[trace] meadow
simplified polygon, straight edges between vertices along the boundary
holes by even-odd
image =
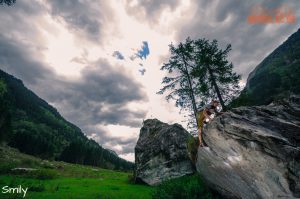
[[[28,187],[28,189],[25,198],[35,199],[39,199],[43,198],[48,199],[94,199],[135,198],[147,199],[151,197],[154,188],[146,185],[141,185],[133,184],[132,172],[126,172],[104,169],[96,167],[84,166],[62,162],[42,160],[29,155],[23,154],[12,148],[6,147],[0,147],[0,185],[1,191],[0,198],[23,198],[23,194],[19,193],[3,193],[3,186],[15,187],[22,186],[23,188]]]
[[[21,153],[16,149],[5,146],[0,146],[0,199],[19,199],[23,198],[34,199],[151,199],[179,199],[183,198],[196,199],[207,199],[216,198],[206,186],[201,177],[197,174],[189,176],[184,176],[176,179],[166,180],[158,186],[153,187],[140,184],[134,184],[132,171],[122,171],[112,170],[95,167],[56,161],[43,160],[32,156]],[[12,193],[2,193],[5,186],[12,188],[22,187],[24,189],[28,188],[25,197],[23,192],[21,193]]]

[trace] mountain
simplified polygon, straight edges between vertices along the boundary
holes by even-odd
[[[115,153],[105,149],[92,139],[88,139],[78,127],[64,119],[57,110],[24,86],[22,81],[0,70],[0,141],[6,143],[10,146],[18,149],[22,152],[42,158],[46,159],[67,161],[66,162],[98,166],[105,168],[131,170],[134,164],[118,157]]]
[[[234,107],[244,105],[262,105],[267,104],[271,102],[275,99],[282,98],[292,93],[296,94],[300,94],[300,29],[293,34],[282,44],[263,60],[250,74],[247,80],[247,83],[245,88],[237,99],[233,101],[232,106]]]

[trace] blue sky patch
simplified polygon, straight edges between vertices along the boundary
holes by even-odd
[[[137,55],[136,53],[137,57],[139,57],[140,59],[144,59],[142,58],[146,59],[147,57],[150,53],[150,52],[149,48],[148,43],[147,41],[143,41],[143,44],[140,50],[138,50]]]

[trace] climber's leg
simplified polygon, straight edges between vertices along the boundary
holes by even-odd
[[[202,138],[202,128],[199,128],[198,130],[199,144],[200,147],[203,147]]]

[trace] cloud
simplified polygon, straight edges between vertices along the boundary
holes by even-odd
[[[111,66],[106,60],[99,60],[83,70],[81,78],[74,80],[70,80],[58,75],[43,63],[34,59],[36,53],[26,50],[28,46],[21,45],[16,41],[12,41],[0,35],[0,68],[10,73],[23,80],[25,84],[35,91],[38,95],[52,104],[61,112],[64,117],[81,128],[88,136],[95,133],[98,143],[114,150],[114,145],[118,145],[122,148],[116,148],[116,153],[121,154],[132,153],[137,138],[121,138],[110,136],[110,134],[97,126],[101,125],[104,126],[109,124],[122,125],[134,127],[140,127],[143,119],[146,115],[146,110],[131,110],[127,107],[128,103],[137,102],[143,102],[147,101],[147,96],[143,91],[141,85],[133,80],[130,76],[118,68]]]
[[[38,23],[37,21],[42,13],[46,11],[42,5],[35,1],[31,3],[26,3],[23,1],[19,1],[11,7],[4,7],[0,6],[0,16],[1,20],[0,33],[0,67],[6,71],[11,73],[31,84],[35,84],[38,79],[44,78],[46,74],[51,74],[54,72],[45,66],[40,59],[43,57],[42,53],[45,48],[43,38],[35,27],[36,27]]]
[[[146,69],[142,68],[144,69],[139,69],[139,72],[141,73],[142,77],[146,71]]]
[[[57,76],[44,81],[40,81],[37,89],[41,95],[60,110],[66,118],[85,130],[83,126],[92,125],[106,125],[110,124],[121,125],[126,125],[134,127],[140,126],[142,120],[146,114],[145,110],[132,111],[126,106],[130,103],[137,102],[145,102],[148,100],[147,96],[144,92],[141,85],[134,80],[127,74],[123,73],[122,69],[111,66],[106,60],[98,60],[98,61],[82,70],[81,78],[74,80],[65,80]],[[48,85],[52,86],[46,90],[41,89]]]
[[[181,31],[177,31],[177,41],[182,41],[189,36],[192,38],[198,38],[217,39],[221,45],[219,46],[224,48],[226,44],[232,44],[232,50],[230,54],[229,60],[233,62],[235,71],[242,74],[244,81],[248,75],[264,58],[284,41],[290,35],[298,29],[300,24],[298,21],[294,24],[256,24],[252,25],[247,23],[247,18],[250,13],[252,8],[259,3],[264,7],[270,10],[274,9],[286,4],[290,6],[294,11],[296,15],[296,19],[300,17],[300,4],[295,0],[287,2],[273,1],[266,0],[262,1],[243,1],[242,4],[239,0],[217,1],[201,1],[193,0],[191,5],[194,9],[191,19],[188,23],[185,21],[179,22],[177,25],[181,27]]]
[[[106,33],[105,31],[110,23],[113,23],[114,17],[113,13],[107,2],[103,1],[81,0],[63,0],[65,1],[57,0],[46,1],[50,6],[50,13],[53,17],[59,21],[64,22],[69,29],[83,39],[87,39],[93,42],[97,41],[101,42],[104,37]]]
[[[34,47],[27,45],[21,43],[10,38],[5,37],[4,35],[0,34],[0,67],[6,71],[13,74],[26,82],[30,84],[36,84],[38,80],[44,79],[49,75],[54,74],[52,70],[48,68],[40,61],[33,56],[32,55],[35,51]]]
[[[120,137],[112,136],[105,128],[98,126],[88,126],[85,128],[89,129],[89,132],[93,132],[88,135],[88,137],[94,139],[104,147],[108,148],[113,150],[118,153],[116,154],[123,155],[134,153],[134,148],[137,142],[138,137],[136,136],[126,137],[128,138],[122,137],[122,132],[118,132],[120,133]]]
[[[117,51],[114,51],[113,56],[114,57],[117,59],[122,60],[124,60],[125,59],[123,55],[122,56],[121,52]]]
[[[149,22],[152,24],[159,23],[160,18],[164,11],[169,10],[173,11],[174,10],[179,6],[181,1],[179,0],[162,0],[158,1],[154,0],[140,1],[130,0],[126,0],[125,6],[128,13],[129,14],[135,17],[139,20],[145,22]]]

